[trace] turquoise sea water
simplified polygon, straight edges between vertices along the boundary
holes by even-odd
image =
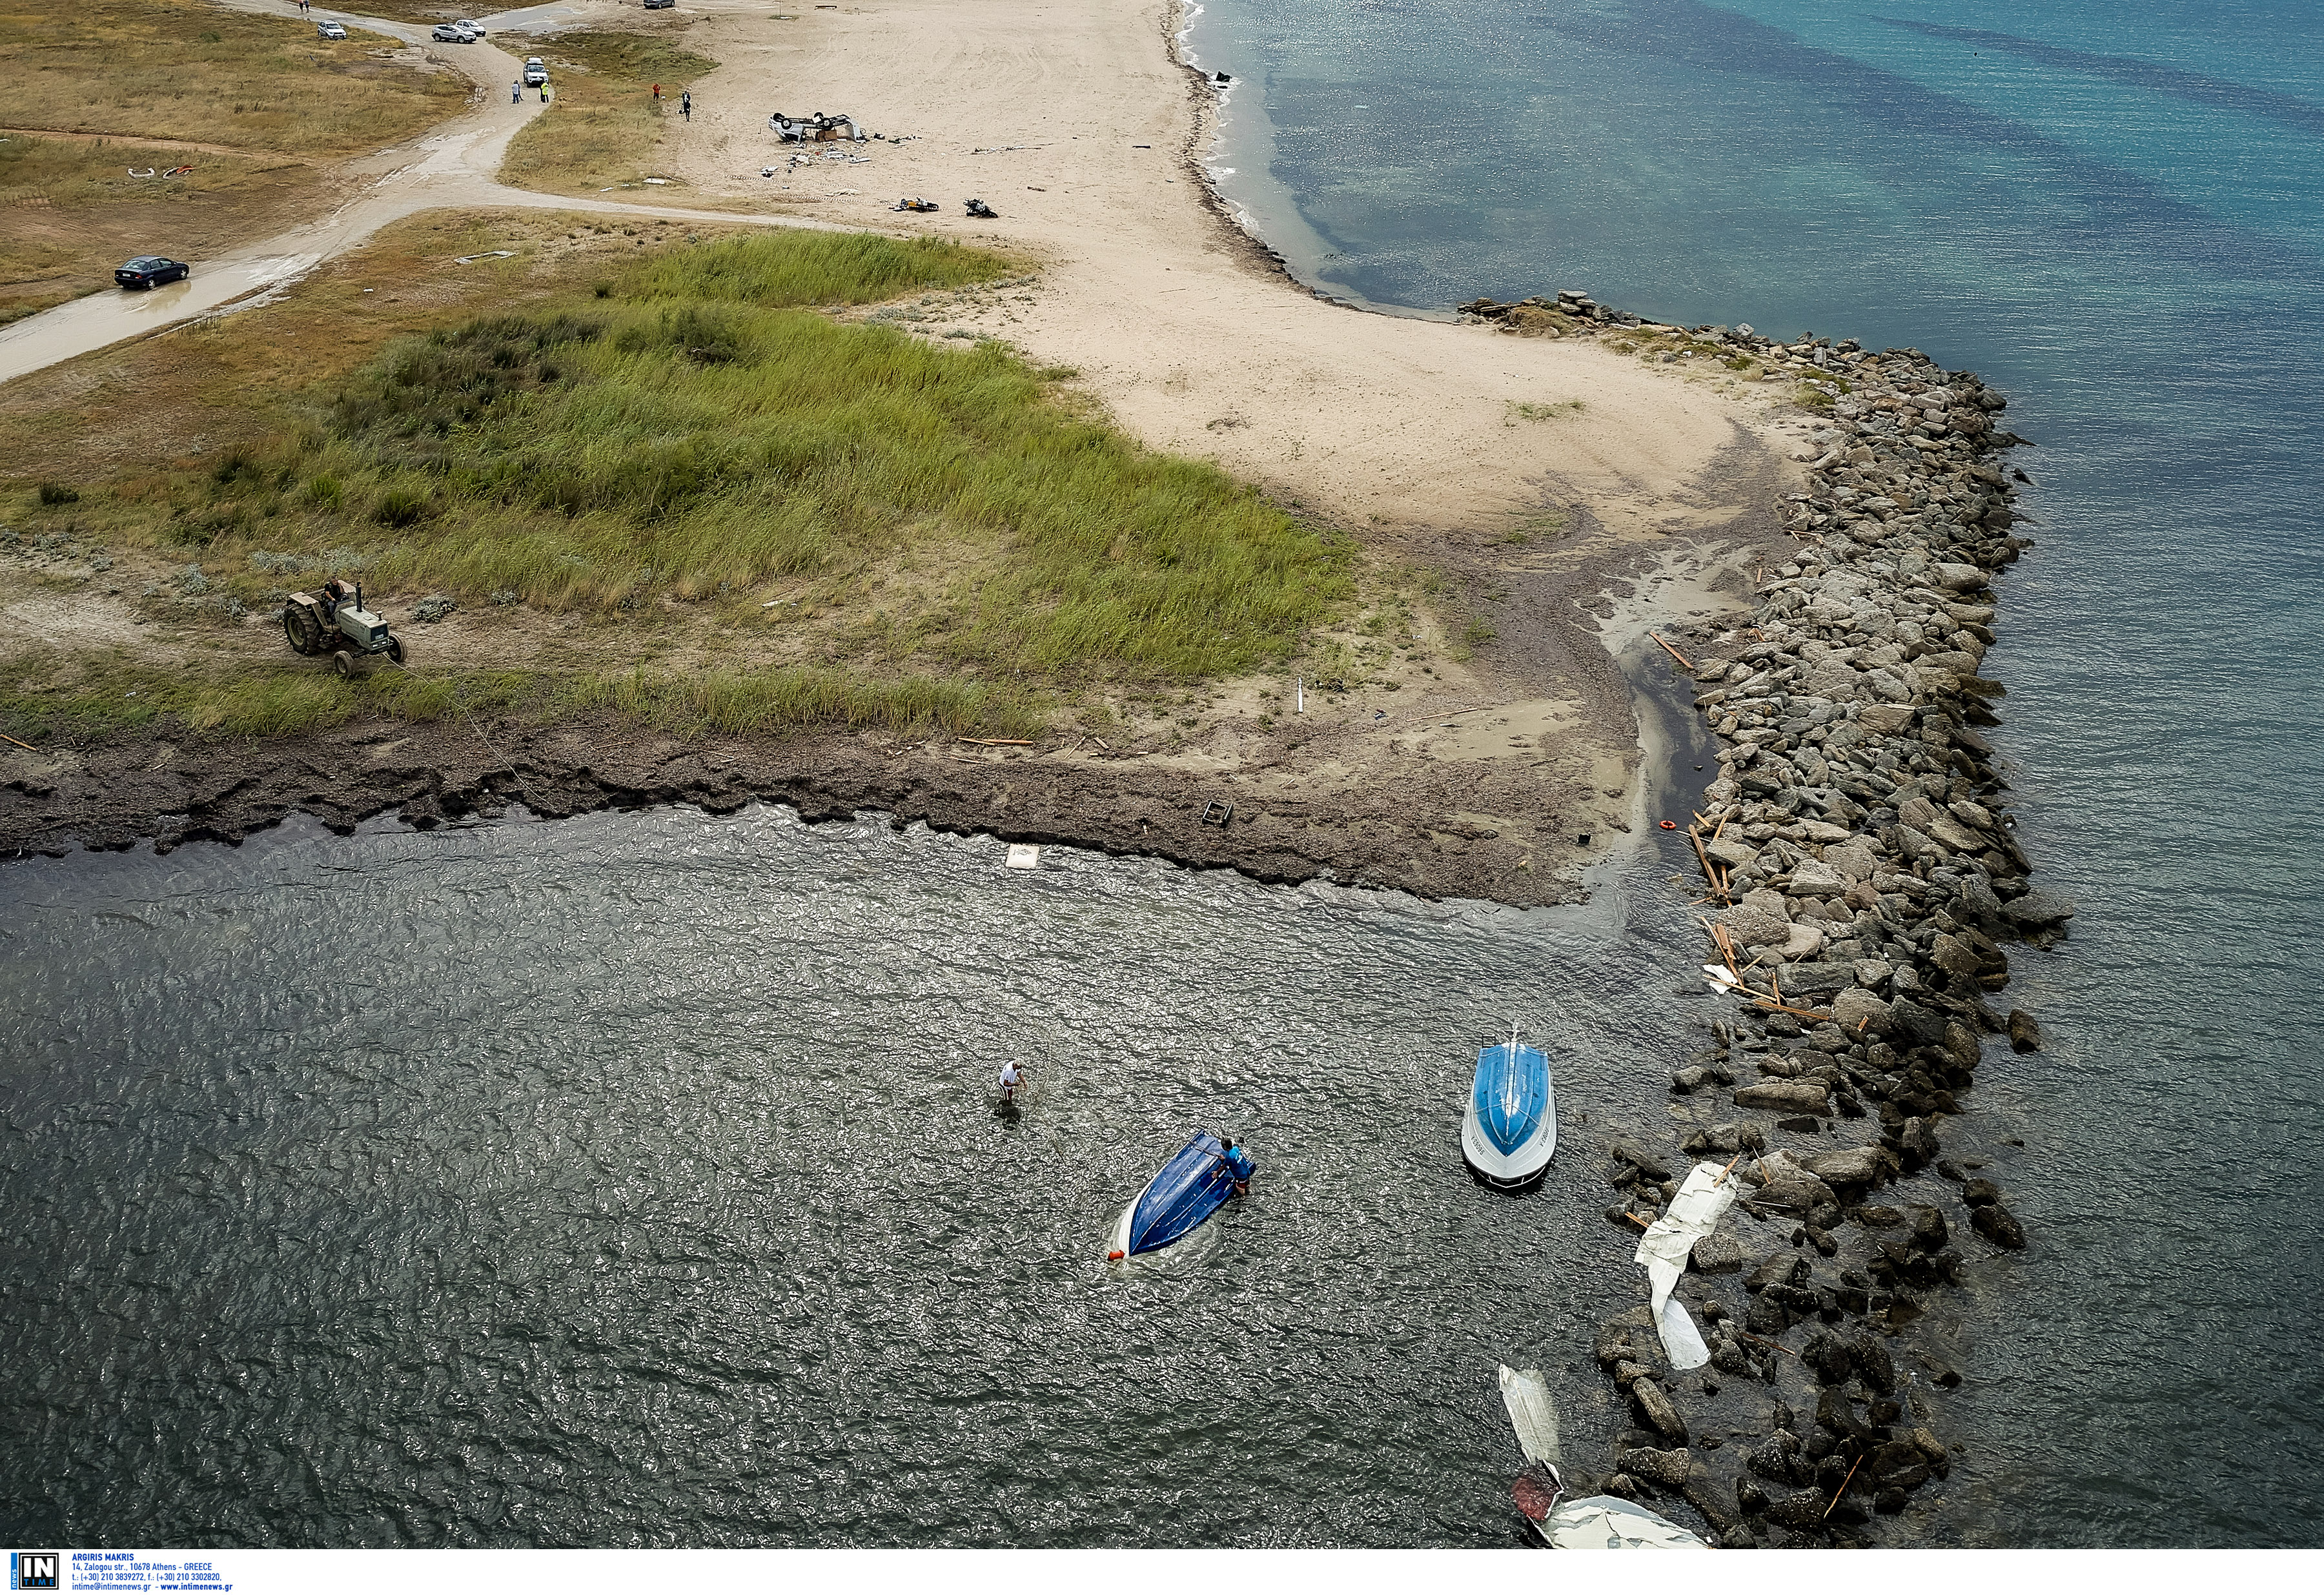
[[[1218,180],[1306,281],[1377,305],[1425,310],[1572,286],[1653,316],[1915,346],[2008,391],[2040,547],[2008,579],[1992,670],[2010,686],[1999,743],[2015,764],[2024,834],[2047,879],[2082,904],[2069,946],[2020,958],[2010,1000],[2042,1015],[2050,1050],[1989,1067],[1967,1135],[2023,1138],[2010,1182],[2035,1250],[1965,1328],[1971,1376],[1953,1415],[1972,1443],[1941,1534],[2015,1544],[2312,1544],[2324,1537],[2324,1336],[2315,1314],[2324,1231],[2310,1195],[2324,1104],[2308,1018],[2324,978],[2315,917],[2324,893],[2324,739],[2317,732],[2324,560],[2318,551],[2324,424],[2324,7],[2214,1],[1487,0],[1482,4],[1209,0],[1190,37],[1202,65],[1233,75]]]

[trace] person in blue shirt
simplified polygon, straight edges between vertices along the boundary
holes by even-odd
[[[1247,1195],[1248,1183],[1256,1170],[1253,1162],[1246,1153],[1237,1148],[1231,1140],[1222,1137],[1222,1155],[1233,1181],[1235,1196]]]

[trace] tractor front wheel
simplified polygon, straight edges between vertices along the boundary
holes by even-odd
[[[353,655],[343,649],[334,653],[333,663],[335,671],[341,678],[352,678],[356,671]]]
[[[398,668],[403,665],[405,658],[405,650],[400,639],[391,637],[388,642],[386,651],[387,656]]]

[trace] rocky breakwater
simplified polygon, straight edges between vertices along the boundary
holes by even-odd
[[[1742,1184],[1731,1217],[1697,1244],[1675,1293],[1705,1332],[1709,1366],[1678,1370],[1645,1307],[1604,1324],[1594,1351],[1637,1419],[1612,1455],[1612,1493],[1682,1496],[1728,1546],[1857,1541],[1901,1513],[1950,1468],[1943,1397],[1962,1377],[1918,1336],[1933,1296],[2028,1238],[1974,1144],[1965,1102],[1997,1035],[2021,1052],[2041,1046],[2034,1016],[1994,1006],[2009,976],[2006,943],[2055,941],[2072,909],[2033,883],[1987,739],[2004,687],[1983,672],[1995,636],[1995,578],[2026,549],[2000,452],[2020,442],[1996,424],[2003,396],[1908,349],[1876,354],[1818,340],[1805,346],[1829,410],[1804,484],[1782,504],[1796,552],[1762,581],[1754,624],[1679,638],[1719,745],[1720,770],[1689,829],[1702,881],[1709,973],[1741,1010],[1670,1083],[1680,1124],[1669,1137],[1617,1141],[1606,1172],[1623,1195],[1608,1218],[1632,1235],[1657,1218],[1693,1161],[1716,1158]],[[1706,328],[1744,349],[1766,341]]]

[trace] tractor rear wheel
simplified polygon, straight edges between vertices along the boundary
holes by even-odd
[[[355,674],[355,659],[347,650],[342,650],[334,653],[333,663],[335,671],[341,678],[352,678]]]
[[[302,656],[311,656],[322,651],[322,640],[311,612],[298,604],[289,604],[283,608],[281,619],[287,641],[294,651]]]

